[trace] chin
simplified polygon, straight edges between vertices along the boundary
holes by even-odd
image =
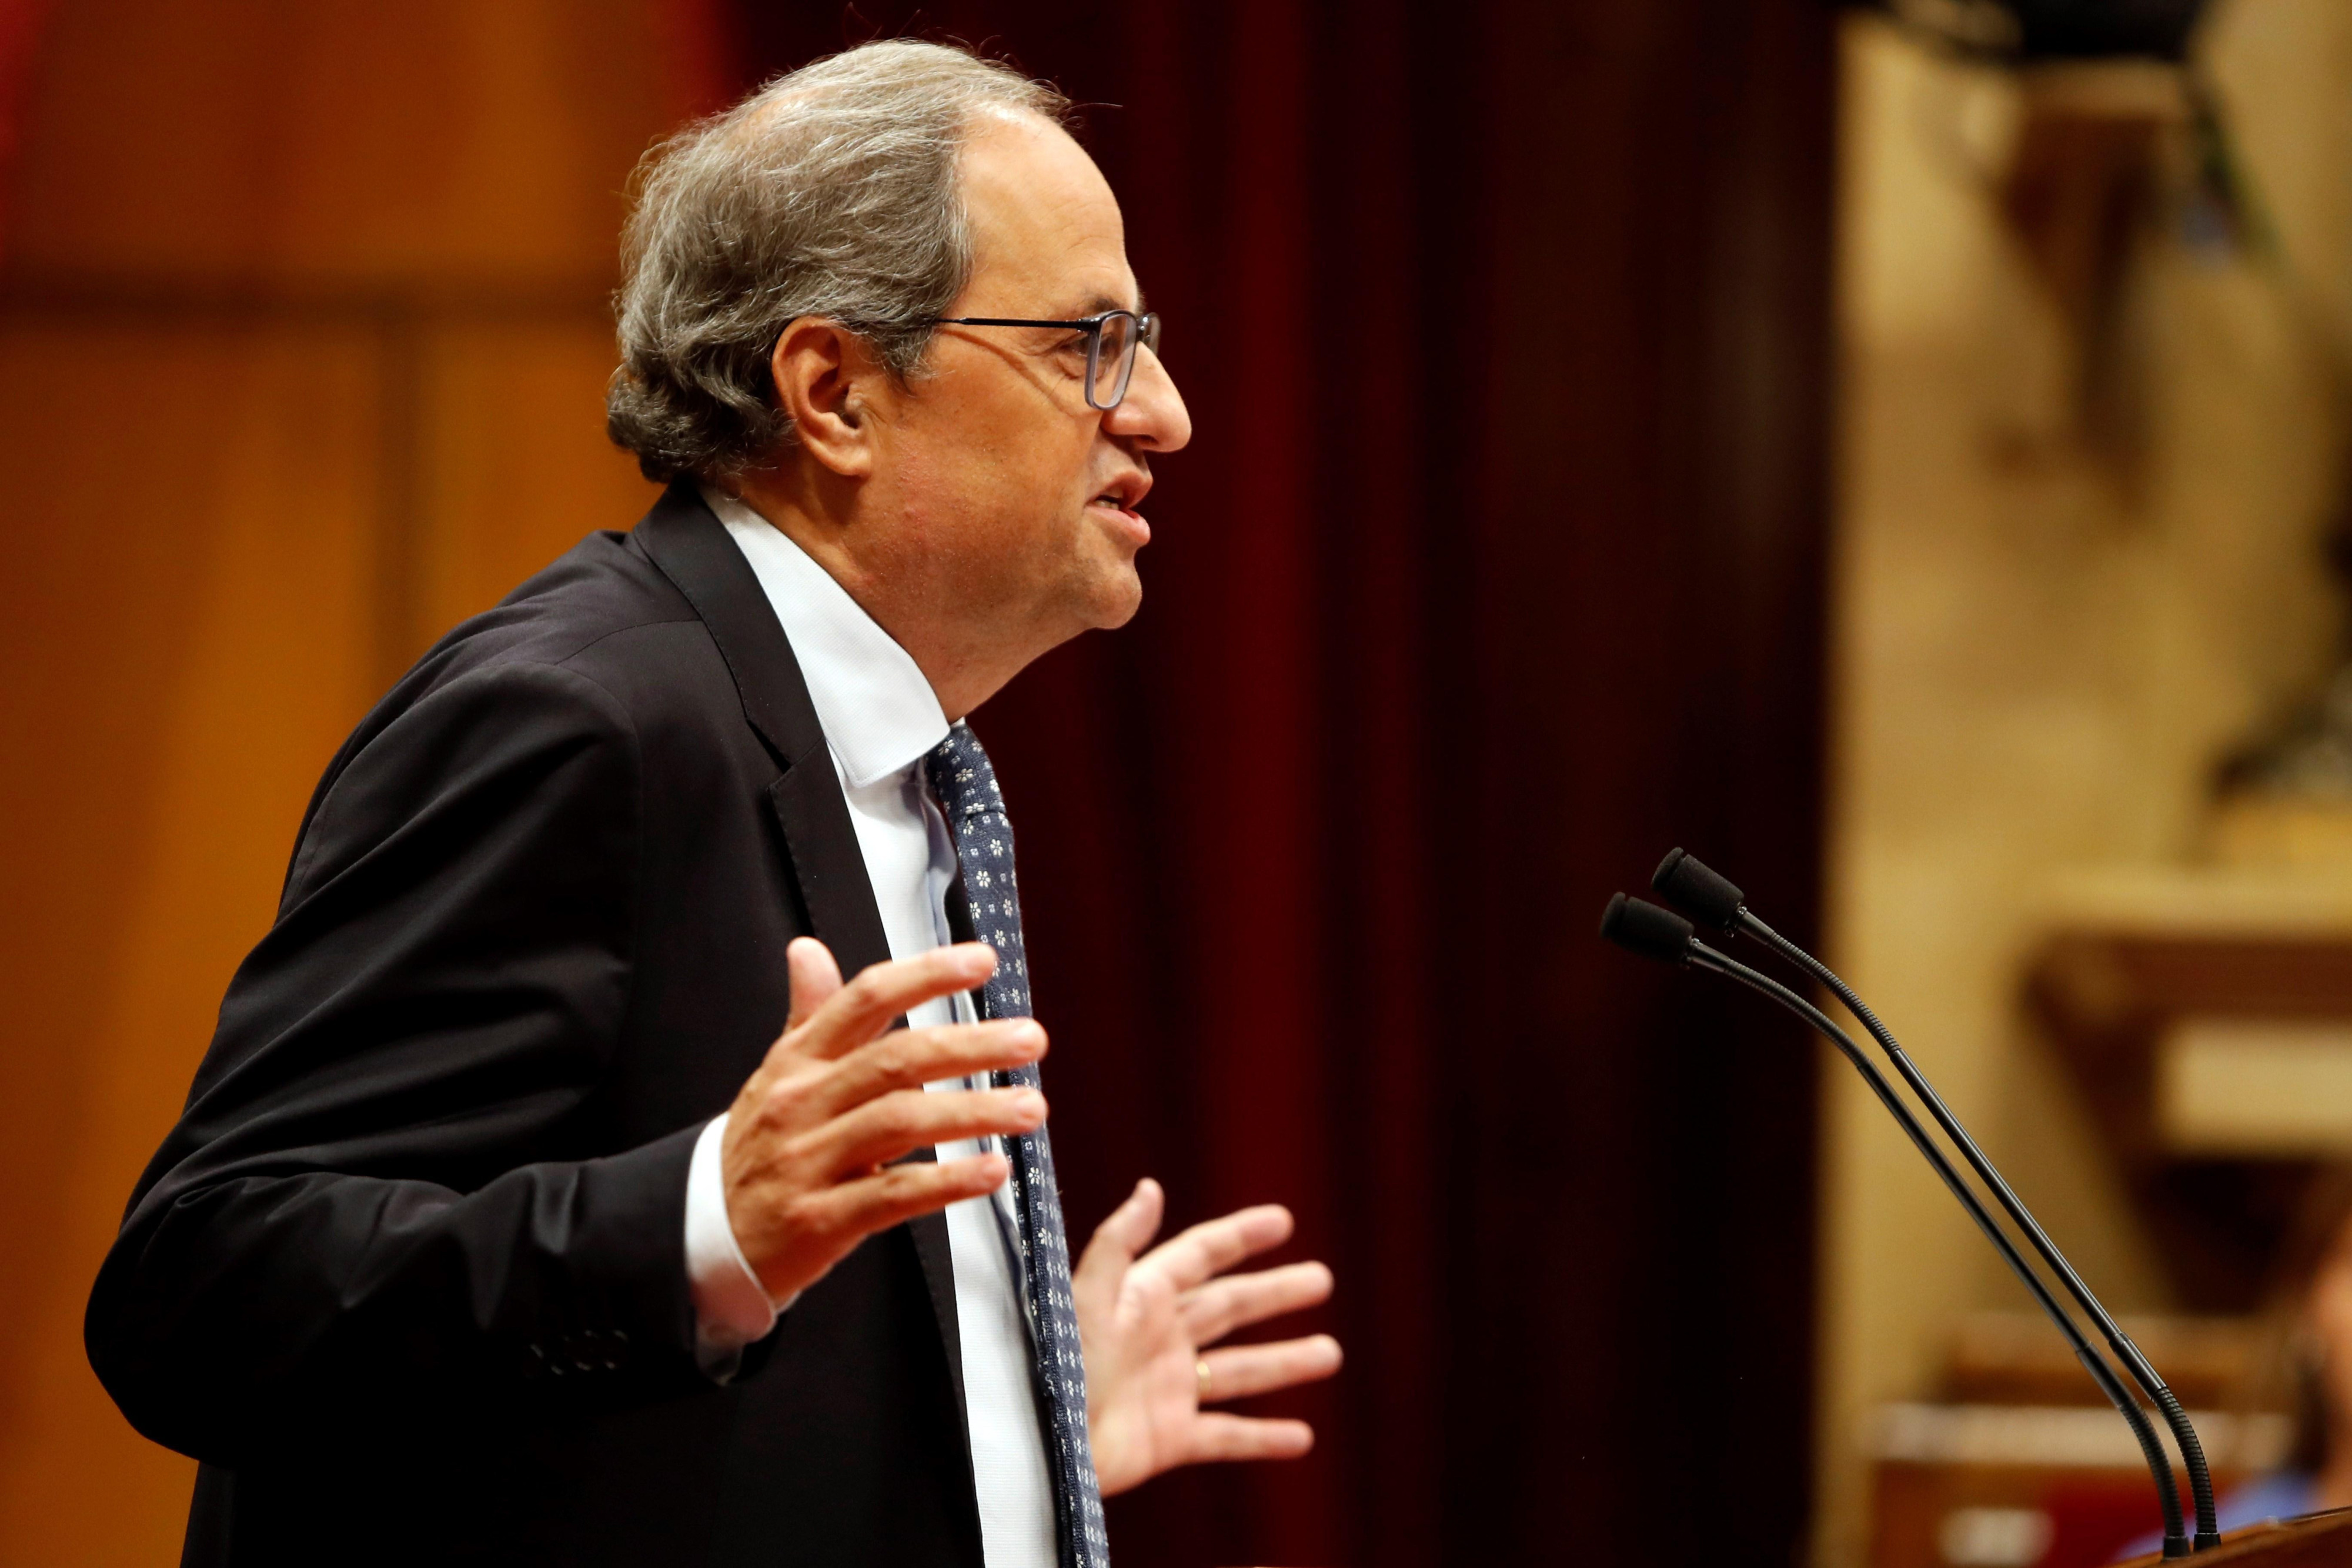
[[[1139,610],[1142,600],[1142,587],[1139,574],[1131,562],[1107,580],[1095,585],[1095,592],[1090,595],[1091,623],[1097,630],[1113,630],[1127,624]]]

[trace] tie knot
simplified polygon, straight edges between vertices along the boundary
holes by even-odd
[[[943,814],[951,820],[1004,810],[1002,795],[986,752],[968,725],[960,719],[951,727],[947,737],[926,757],[928,780]]]

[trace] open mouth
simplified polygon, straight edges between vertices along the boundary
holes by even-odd
[[[1092,498],[1089,505],[1107,507],[1140,522],[1139,507],[1152,486],[1152,481],[1147,473],[1130,469],[1116,476],[1112,483]]]
[[[1118,486],[1098,494],[1088,502],[1088,510],[1105,510],[1118,520],[1103,519],[1115,535],[1135,548],[1139,548],[1150,540],[1150,526],[1137,509],[1149,487],[1149,481]]]

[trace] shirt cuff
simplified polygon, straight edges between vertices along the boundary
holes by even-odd
[[[697,1356],[705,1372],[723,1379],[732,1375],[743,1347],[767,1335],[789,1302],[772,1302],[743,1256],[727,1212],[720,1152],[729,1116],[722,1114],[707,1124],[698,1138],[690,1160],[685,1206],[685,1253],[697,1320]]]

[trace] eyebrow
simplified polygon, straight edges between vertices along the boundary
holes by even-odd
[[[1131,309],[1137,315],[1148,314],[1149,307],[1143,290],[1139,287],[1136,297],[1136,303],[1131,307],[1110,296],[1097,293],[1075,312],[1077,319],[1091,317],[1111,311]]]

